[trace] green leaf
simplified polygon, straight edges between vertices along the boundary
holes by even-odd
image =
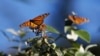
[[[87,51],[91,48],[99,46],[96,44],[92,44],[87,46],[86,45],[85,51]]]
[[[91,52],[87,51],[83,52],[85,53],[77,52],[76,51],[75,56],[94,56]]]
[[[89,43],[90,41],[90,36],[88,32],[84,30],[74,30],[75,33],[78,34],[79,37]]]
[[[47,25],[46,24],[47,31],[58,34],[60,34],[60,32],[51,26]]]
[[[79,48],[80,46],[80,44],[74,41],[70,41],[69,39],[69,41],[72,45],[74,48]]]
[[[66,55],[67,53],[67,48],[62,48],[60,49],[63,54]]]
[[[93,56],[95,55],[88,51],[83,55],[86,56]]]
[[[60,49],[55,49],[55,53],[56,51],[57,55],[61,56],[65,56],[64,55],[61,51]]]
[[[84,56],[84,53],[77,52],[76,51],[75,56]]]
[[[76,29],[78,27],[72,26],[64,26],[64,32],[66,33],[68,31]]]

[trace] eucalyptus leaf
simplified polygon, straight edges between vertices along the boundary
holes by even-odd
[[[85,51],[87,51],[91,48],[99,46],[96,44],[92,44],[87,46],[86,45]]]
[[[67,48],[61,48],[62,53],[65,55],[67,54]]]
[[[47,25],[46,26],[47,31],[58,34],[60,34],[60,32],[51,26]]]
[[[74,42],[72,43],[71,43],[73,47],[79,48],[80,45],[78,43]]]
[[[64,26],[64,31],[65,33],[71,30],[74,30],[78,28],[74,26]]]
[[[84,56],[84,53],[77,52],[76,51],[75,56]]]
[[[70,40],[68,40],[74,48],[79,48],[80,46],[80,44],[74,41]]]
[[[75,56],[94,56],[91,52],[87,51],[84,52],[86,53],[77,52],[76,51]]]
[[[57,44],[54,43],[50,44],[50,47],[53,49],[57,48],[56,47],[56,45]]]
[[[59,49],[55,49],[55,53],[56,52],[58,56],[64,56],[64,55],[60,49],[58,48]]]
[[[82,39],[89,43],[90,41],[90,36],[88,32],[84,30],[74,30],[75,33]]]
[[[95,56],[95,55],[88,51],[83,55],[86,56]]]
[[[42,40],[40,38],[39,40],[37,40],[36,44],[39,48],[41,46],[42,42]]]

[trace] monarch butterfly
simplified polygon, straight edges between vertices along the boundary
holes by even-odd
[[[38,32],[44,28],[44,23],[43,25],[44,20],[49,14],[50,13],[45,13],[43,14],[38,16],[32,19],[25,22],[20,25],[21,29],[23,27],[28,27],[33,30],[35,29],[39,31]]]
[[[76,24],[80,24],[90,21],[86,18],[81,17],[74,15],[69,15],[68,18],[71,22],[72,20],[72,23]]]

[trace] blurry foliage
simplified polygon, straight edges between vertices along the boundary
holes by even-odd
[[[22,50],[18,51],[17,55],[14,56],[85,56],[83,55],[88,56],[92,56],[93,54],[91,52],[87,51],[84,53],[80,53],[82,52],[78,51],[80,47],[80,43],[79,45],[76,41],[69,40],[70,44],[72,44],[72,47],[68,48],[66,48],[58,47],[55,42],[55,39],[53,37],[45,36],[36,36],[33,38],[29,38],[23,41],[24,36],[22,37],[18,37],[23,40],[19,40],[13,39],[10,41],[15,42],[19,42],[17,43],[23,42],[25,45],[25,41],[27,43],[26,47],[22,48],[24,47],[14,46],[11,47],[11,48],[19,50],[18,49],[20,48]],[[80,37],[84,40],[88,42],[90,41],[90,38],[88,32],[87,32],[83,30],[76,30],[78,29],[75,30],[74,26],[73,28],[69,27],[68,29],[70,33],[70,30],[74,30],[76,34],[77,33],[79,36]],[[47,31],[50,31],[51,33],[55,33],[59,35],[60,34],[62,34],[54,28],[50,26],[47,26]],[[8,40],[9,38],[6,34],[6,33],[2,31],[2,32],[7,38]],[[65,35],[60,35],[61,38],[62,36],[67,39]],[[2,56],[2,52],[1,55]]]
[[[77,42],[76,42],[79,36],[82,40],[83,40],[87,42],[88,44],[90,41],[90,36],[88,32],[84,30],[76,29],[78,28],[74,26],[70,24],[71,25],[65,26],[64,27],[64,33],[60,33],[57,29],[53,28],[52,26],[46,25],[46,27],[45,31],[41,32],[38,33],[42,33],[37,36],[31,37],[33,38],[24,39],[26,35],[28,32],[26,34],[25,30],[17,30],[19,31],[11,30],[12,29],[8,30],[14,35],[14,33],[16,37],[16,34],[18,38],[19,36],[19,39],[10,39],[9,36],[4,32],[6,31],[1,31],[5,36],[6,38],[12,42],[16,42],[20,44],[18,46],[14,46],[10,47],[10,48],[18,50],[17,54],[14,55],[17,56],[95,56],[89,51],[88,50],[88,49],[85,50],[82,45]],[[72,46],[69,48],[58,47],[56,43],[55,43],[59,38],[63,37],[69,41]],[[58,35],[57,39],[54,39],[55,37],[56,36],[52,37],[45,35],[48,33],[53,33],[58,34]],[[3,56],[1,52],[0,54],[2,56]],[[23,46],[24,43],[24,48]],[[87,47],[90,48],[92,47]]]

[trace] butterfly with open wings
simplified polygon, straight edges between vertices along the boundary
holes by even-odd
[[[72,23],[74,24],[78,24],[77,25],[85,23],[89,21],[87,18],[85,18],[75,15],[68,15],[68,19],[65,21],[65,25],[72,25]]]
[[[38,16],[32,19],[25,22],[21,24],[20,25],[21,28],[26,27],[28,27],[33,30],[34,33],[34,30],[37,30],[37,34],[38,33],[45,29],[46,25],[45,27],[45,24],[43,24],[44,20],[49,14],[50,13],[45,13],[43,14]]]

